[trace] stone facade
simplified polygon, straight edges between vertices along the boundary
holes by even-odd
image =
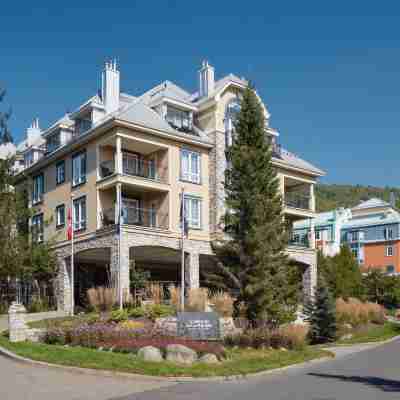
[[[18,342],[25,341],[27,338],[28,328],[25,321],[26,311],[25,307],[21,304],[15,302],[10,306],[8,314],[9,334],[10,342]]]
[[[86,250],[110,248],[110,260],[104,260],[104,264],[109,264],[111,275],[116,277],[116,282],[118,286],[119,270],[119,253],[121,258],[121,280],[122,288],[125,294],[129,287],[130,249],[141,246],[147,246],[162,247],[180,251],[181,249],[181,240],[176,238],[149,231],[143,231],[133,230],[129,228],[122,228],[121,239],[121,244],[115,230],[101,231],[89,238],[82,240],[76,240],[74,244],[74,254],[77,255],[81,252]],[[71,254],[71,244],[70,243],[56,249],[57,258],[59,267],[57,295],[58,301],[58,309],[67,312],[71,312],[71,268],[70,264]],[[199,287],[199,254],[212,255],[210,243],[206,241],[193,240],[187,239],[185,242],[185,258],[186,286],[191,287]]]

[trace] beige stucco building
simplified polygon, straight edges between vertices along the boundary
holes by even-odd
[[[222,232],[221,218],[224,213],[224,172],[227,164],[225,152],[230,143],[235,115],[239,109],[241,93],[246,86],[246,82],[231,74],[218,80],[214,79],[214,68],[204,61],[199,72],[199,87],[197,92],[190,93],[169,81],[164,82],[137,97],[120,92],[120,74],[115,63],[107,63],[102,74],[102,91],[73,112],[64,116],[46,130],[41,130],[37,119],[28,130],[26,140],[18,146],[19,164],[23,155],[23,172],[18,175],[21,182],[27,178],[31,189],[30,204],[34,211],[31,222],[34,240],[53,240],[59,262],[59,307],[67,311],[71,309],[71,242],[67,236],[69,209],[71,213],[74,235],[74,259],[75,301],[79,302],[89,285],[105,283],[107,279],[121,283],[123,290],[129,286],[129,267],[132,262],[149,270],[153,281],[180,283],[181,232],[180,215],[181,194],[184,189],[185,208],[189,231],[185,244],[186,284],[190,287],[199,287],[203,268],[212,268],[214,260],[210,242]],[[269,126],[270,114],[265,106],[266,132],[273,145],[273,162],[277,169],[284,201],[285,216],[289,227],[296,219],[312,218],[315,212],[314,183],[324,172],[278,146],[278,133]],[[310,294],[316,278],[316,255],[311,242],[288,247],[288,251],[304,270],[304,289]]]

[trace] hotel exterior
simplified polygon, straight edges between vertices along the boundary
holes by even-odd
[[[350,247],[354,256],[364,271],[372,269],[378,269],[387,274],[400,274],[400,214],[394,206],[380,199],[374,198],[363,202],[348,210],[343,208],[328,212],[317,214],[313,222],[314,226],[316,248],[322,251],[324,255],[333,256],[339,252],[341,245],[346,244]],[[293,241],[298,242],[309,236],[309,220],[295,222],[293,232]]]
[[[231,74],[216,80],[213,67],[204,61],[198,73],[198,91],[191,93],[168,80],[137,96],[120,92],[120,73],[115,62],[106,63],[101,78],[101,91],[72,112],[63,116],[48,128],[41,130],[37,118],[28,129],[25,140],[15,148],[17,186],[27,182],[30,189],[30,207],[34,210],[30,222],[33,240],[42,241],[52,240],[59,264],[58,283],[58,307],[66,311],[71,309],[71,242],[67,238],[68,213],[71,208],[74,234],[74,291],[76,303],[90,286],[102,285],[109,279],[127,291],[129,287],[129,268],[132,263],[149,270],[153,281],[179,284],[181,252],[180,201],[182,190],[185,194],[185,209],[189,227],[188,237],[185,241],[185,283],[189,288],[201,285],[202,271],[213,266],[215,261],[210,242],[224,234],[221,219],[225,212],[223,183],[226,164],[226,149],[231,143],[235,117],[240,108],[241,94],[247,84],[245,80]],[[284,213],[289,229],[295,221],[314,218],[315,214],[314,184],[324,172],[278,145],[278,132],[270,127],[270,114],[262,102],[265,115],[265,132],[273,147],[273,163],[277,170],[284,204]],[[289,243],[287,251],[303,270],[303,289],[306,295],[310,295],[316,282],[316,253],[312,240],[306,243]]]

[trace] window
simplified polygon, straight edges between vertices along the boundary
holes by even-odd
[[[393,237],[393,229],[391,228],[385,228],[384,231],[384,239],[392,239]]]
[[[228,103],[226,108],[225,115],[225,141],[226,149],[232,145],[235,129],[235,123],[241,107],[240,104],[239,99],[234,99]]]
[[[43,214],[38,214],[32,217],[32,241],[36,243],[40,243],[43,242],[44,237],[43,232]]]
[[[80,119],[76,120],[75,129],[75,133],[78,135],[80,135],[85,132],[92,128],[92,121],[88,118],[84,118],[86,119]]]
[[[61,184],[65,182],[65,161],[61,161],[56,164],[56,184]]]
[[[73,221],[74,231],[77,231],[86,229],[86,197],[82,197],[73,201]]]
[[[167,112],[166,119],[169,124],[176,129],[181,131],[185,131],[188,132],[192,130],[192,126],[190,112],[188,111],[180,110],[176,108],[169,106],[167,108]]]
[[[65,205],[60,205],[56,207],[56,227],[61,227],[65,225]]]
[[[86,181],[86,152],[84,152],[73,156],[72,161],[72,173],[73,177],[72,184],[74,186],[85,183]]]
[[[349,233],[350,241],[353,242],[358,241],[359,236],[359,232],[357,231],[353,231]]]
[[[315,235],[316,239],[317,240],[321,240],[321,235],[322,237],[321,232],[322,231],[316,231]]]
[[[190,182],[196,183],[200,183],[200,155],[199,153],[183,149],[181,152],[181,179]]]
[[[395,267],[392,265],[390,265],[386,267],[386,272],[389,274],[393,274],[395,271]]]
[[[32,165],[34,161],[33,152],[32,150],[25,154],[24,159],[25,168],[27,168],[31,165]]]
[[[394,252],[393,246],[387,246],[386,249],[386,256],[393,256]]]
[[[185,210],[185,216],[188,222],[188,224],[189,228],[200,229],[201,229],[201,199],[196,197],[189,196],[185,196],[185,204],[184,202]]]
[[[352,253],[354,257],[354,258],[358,260],[359,251],[357,247],[352,247],[354,248],[351,248]]]
[[[43,200],[44,186],[44,176],[45,175],[41,174],[36,176],[33,179],[32,202],[33,204],[37,204]]]
[[[47,138],[46,144],[47,146],[47,152],[52,152],[54,151],[61,146],[61,141],[60,132],[56,132],[58,133],[53,134]]]

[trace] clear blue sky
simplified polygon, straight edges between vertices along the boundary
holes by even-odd
[[[400,2],[338,1],[333,2],[313,1],[144,1],[116,2],[96,1],[96,8],[81,5],[91,2],[76,1],[60,2],[44,1],[30,2],[5,1],[1,8],[0,37],[0,84],[7,87],[6,103],[12,105],[14,112],[11,127],[16,141],[21,138],[33,117],[38,116],[44,127],[94,94],[99,86],[100,70],[105,59],[116,55],[121,68],[123,90],[137,95],[166,78],[194,91],[197,84],[197,69],[202,59],[207,58],[215,66],[217,78],[231,72],[253,81],[272,115],[272,125],[278,129],[284,146],[327,171],[325,182],[399,186],[400,114],[400,53]]]

